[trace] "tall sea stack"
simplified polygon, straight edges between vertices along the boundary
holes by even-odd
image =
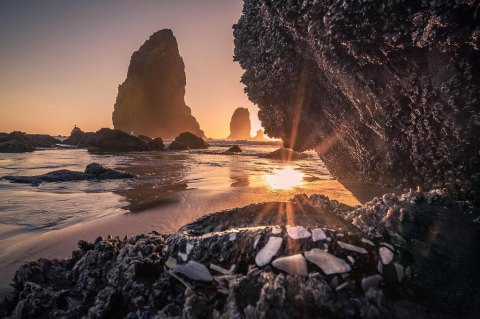
[[[151,137],[173,138],[179,134],[186,131],[190,132],[201,137],[205,136],[198,123],[191,113],[191,109],[186,105],[184,100],[186,81],[184,62],[179,52],[176,39],[170,29],[164,29],[156,32],[132,55],[126,79],[119,87],[118,93],[112,117],[114,128],[130,133],[132,131],[137,135],[141,134]]]
[[[249,112],[247,108],[238,107],[234,112],[231,119],[230,124],[230,134],[228,139],[243,140],[250,139],[251,121],[250,123]]]
[[[477,1],[452,0],[448,1],[321,1],[245,0],[242,17],[234,27],[235,57],[245,71],[242,77],[249,99],[259,106],[259,117],[268,136],[282,138],[287,146],[300,150],[315,148],[331,172],[338,177],[355,177],[365,180],[388,185],[447,189],[458,198],[480,200],[480,8]]]

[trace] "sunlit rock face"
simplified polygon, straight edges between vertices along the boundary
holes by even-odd
[[[205,136],[198,123],[191,113],[191,109],[186,105],[184,100],[186,80],[184,63],[178,49],[177,42],[171,30],[165,29],[155,33],[132,55],[126,80],[119,87],[116,103],[112,118],[114,127],[129,133],[133,131],[136,135],[141,134],[151,137],[173,138],[182,132],[189,131],[201,137]]]
[[[230,124],[230,134],[228,139],[235,139],[239,140],[244,139],[250,139],[251,121],[250,123],[249,112],[247,108],[238,107],[234,112],[231,119]]]
[[[300,150],[315,148],[332,173],[338,177],[355,177],[384,184],[409,186],[446,187],[452,194],[465,198],[480,198],[480,9],[476,1],[432,1],[414,2],[405,0],[395,1],[319,1],[245,0],[243,14],[234,28],[235,44],[235,57],[245,71],[242,78],[249,98],[260,107],[259,117],[268,136],[283,138],[287,146]]]

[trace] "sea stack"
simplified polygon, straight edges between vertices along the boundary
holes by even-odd
[[[112,117],[114,128],[137,135],[141,134],[151,137],[173,138],[182,132],[189,131],[200,137],[205,137],[204,133],[184,100],[186,81],[185,68],[183,60],[179,53],[176,39],[171,29],[164,29],[156,32],[132,55],[126,79],[119,87]]]
[[[230,124],[230,134],[228,138],[229,139],[239,140],[243,140],[250,139],[250,134],[251,126],[248,109],[246,108],[238,107],[234,112],[231,119]]]

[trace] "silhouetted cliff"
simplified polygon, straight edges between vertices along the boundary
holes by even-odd
[[[231,119],[230,124],[230,134],[228,138],[229,139],[243,140],[250,139],[251,121],[250,123],[249,112],[247,108],[238,107],[234,112]]]
[[[119,87],[118,94],[112,118],[114,127],[128,133],[141,134],[151,137],[173,138],[182,132],[189,131],[201,137],[205,136],[198,123],[191,113],[191,109],[186,105],[184,100],[186,80],[184,63],[179,53],[177,42],[171,30],[165,29],[153,34],[132,56],[126,80]]]

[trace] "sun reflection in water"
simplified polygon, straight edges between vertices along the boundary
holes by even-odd
[[[275,169],[272,173],[265,176],[265,180],[272,190],[279,190],[290,189],[303,184],[303,178],[304,174],[302,172],[296,171],[292,166],[288,166],[280,169]]]

